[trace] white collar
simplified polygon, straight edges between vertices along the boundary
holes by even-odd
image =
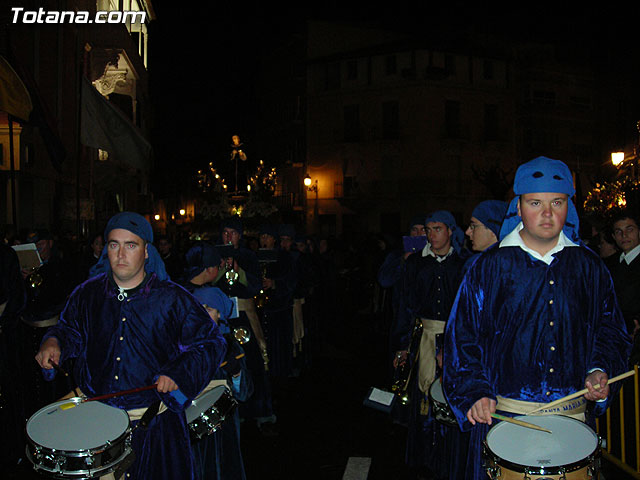
[[[624,260],[628,266],[640,253],[640,245],[638,245],[631,250],[627,253],[621,253],[619,260],[621,264]]]
[[[430,245],[428,242],[423,249],[422,252],[422,257],[431,256],[435,258],[438,262],[442,262],[443,261],[452,254],[454,250],[452,245],[450,248],[448,252],[444,256],[440,256],[436,254],[431,250]]]
[[[521,222],[499,243],[499,248],[511,246],[516,246],[528,253],[534,258],[543,261],[549,266],[553,260],[553,255],[567,247],[577,247],[578,245],[574,243],[561,231],[556,245],[543,256],[543,255],[525,245],[523,240],[519,233],[523,227],[523,223]]]

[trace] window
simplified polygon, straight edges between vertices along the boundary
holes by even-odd
[[[494,78],[494,67],[493,62],[489,60],[485,60],[483,63],[483,78],[486,80],[493,80]]]
[[[385,139],[399,139],[399,110],[397,101],[388,101],[382,103],[382,137]]]
[[[326,90],[334,90],[340,88],[340,64],[336,62],[326,65],[326,69],[325,73],[326,75],[325,82],[325,86]]]
[[[499,134],[499,120],[498,109],[497,105],[487,104],[484,108],[484,132],[485,140],[498,140]]]
[[[555,92],[551,91],[537,90],[532,91],[532,103],[540,105],[555,105],[556,101],[556,97]]]
[[[347,79],[352,80],[356,80],[358,77],[358,64],[356,60],[351,60],[347,62]]]
[[[456,71],[455,56],[450,54],[446,54],[444,58],[444,64],[446,72],[449,75],[455,75]]]
[[[393,75],[397,73],[397,63],[396,56],[394,55],[390,55],[385,58],[385,71],[386,75]]]
[[[461,132],[460,117],[460,102],[457,101],[447,100],[445,104],[445,132],[448,137],[457,138],[459,137]]]
[[[350,105],[344,107],[343,115],[344,117],[344,141],[351,142],[360,140],[360,132],[359,109],[359,105]]]

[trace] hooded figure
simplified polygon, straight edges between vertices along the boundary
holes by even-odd
[[[102,256],[103,273],[89,279],[74,290],[60,316],[60,321],[46,333],[36,359],[45,372],[54,372],[51,361],[62,365],[66,359],[74,358],[74,377],[81,392],[92,397],[155,384],[155,388],[107,399],[103,403],[128,411],[134,425],[142,413],[163,403],[168,409],[152,417],[146,429],[134,429],[131,443],[136,458],[127,470],[127,479],[195,479],[187,425],[183,411],[206,386],[217,370],[225,354],[226,344],[217,326],[195,298],[178,285],[166,279],[162,261],[151,243],[153,236],[151,226],[141,215],[124,211],[110,220],[105,231],[108,246]],[[131,277],[124,274],[129,271],[136,272]]]
[[[148,257],[145,263],[145,271],[148,273],[155,273],[159,280],[165,280],[169,278],[166,272],[165,266],[159,253],[153,244],[153,231],[151,226],[147,220],[139,214],[134,212],[122,212],[113,216],[109,221],[104,232],[104,238],[106,243],[99,260],[90,270],[90,278],[102,273],[111,271],[109,260],[107,252],[109,233],[115,229],[123,229],[135,234],[145,241],[147,247]]]
[[[574,192],[571,173],[563,162],[540,157],[518,167],[513,190],[519,196],[512,201],[501,231],[501,241],[485,250],[468,270],[461,284],[446,327],[444,345],[443,390],[461,429],[471,433],[466,478],[479,480],[486,477],[482,462],[482,444],[493,421],[490,415],[496,411],[508,416],[530,413],[540,407],[539,415],[560,413],[584,421],[586,402],[595,399],[592,414],[601,415],[612,400],[617,384],[609,387],[606,380],[625,371],[630,342],[616,299],[610,275],[599,257],[583,245],[578,236],[578,219],[570,197]],[[549,409],[544,406],[586,387],[588,394]],[[592,388],[597,382],[601,390]]]

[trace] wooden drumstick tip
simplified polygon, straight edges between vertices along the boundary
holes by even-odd
[[[545,432],[550,434],[554,433],[552,431],[534,424],[526,422],[509,417],[501,415],[496,413],[492,413],[490,417],[527,428]]]

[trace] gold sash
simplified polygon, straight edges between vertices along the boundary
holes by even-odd
[[[444,333],[445,321],[426,319],[422,318],[423,330],[420,342],[417,361],[419,366],[418,375],[418,381],[420,390],[424,393],[428,393],[431,385],[435,379],[436,369],[436,335]]]
[[[256,309],[253,299],[249,298],[238,298],[238,309],[245,312],[248,318],[254,335],[261,351],[266,351],[266,342],[264,334]]]
[[[43,328],[53,326],[57,324],[59,319],[59,315],[58,314],[54,316],[45,320],[39,321],[32,321],[28,320],[23,317],[21,317],[22,322],[32,327]]]
[[[305,302],[305,298],[295,298],[293,305],[293,342],[294,346],[298,346],[298,348],[294,348],[294,358],[298,351],[302,351],[302,345],[301,341],[304,336],[303,308]]]
[[[535,415],[562,415],[574,418],[583,422],[585,421],[586,400],[583,396],[575,399],[564,402],[549,409],[543,409],[535,413]],[[497,399],[498,401],[496,409],[504,412],[513,413],[521,415],[525,415],[537,408],[544,407],[545,403],[525,401],[498,396]]]

